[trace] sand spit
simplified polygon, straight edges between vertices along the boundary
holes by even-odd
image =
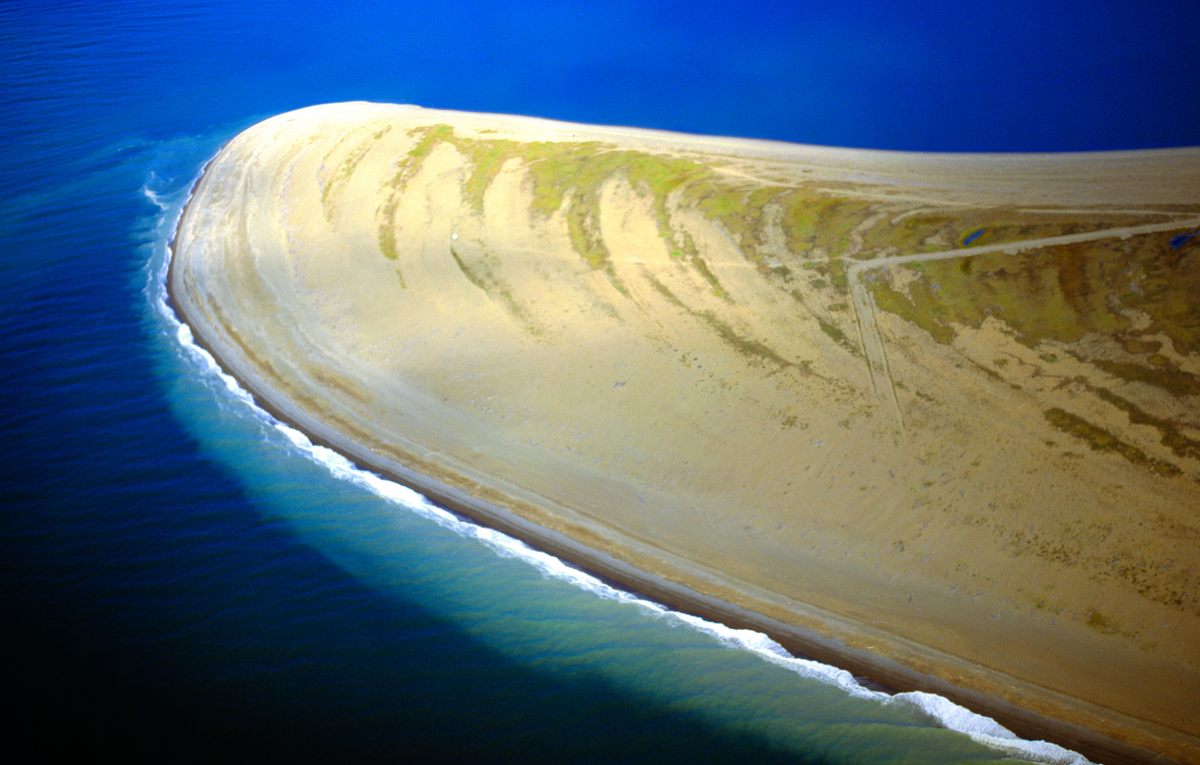
[[[931,155],[833,149],[353,102],[305,109],[269,119],[234,138],[210,164],[178,226],[170,282],[174,302],[201,341],[273,411],[365,465],[391,474],[442,502],[650,595],[724,621],[763,628],[789,646],[903,688],[929,688],[997,717],[1025,736],[1048,738],[1107,762],[1168,758],[1200,762],[1200,273],[1200,149],[1064,155]]]

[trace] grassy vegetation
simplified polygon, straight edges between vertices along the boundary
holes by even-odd
[[[389,190],[386,201],[381,205],[381,219],[378,231],[378,236],[380,251],[386,258],[393,260],[398,259],[395,234],[395,214],[399,201],[399,194],[405,187],[409,179],[417,173],[423,160],[429,155],[439,142],[453,135],[453,129],[448,125],[438,125],[425,128],[416,128],[409,131],[409,135],[418,137],[418,142],[407,154],[404,160],[399,163],[396,172],[387,185]]]
[[[1116,453],[1135,465],[1147,468],[1160,475],[1167,476],[1178,476],[1182,471],[1174,464],[1152,458],[1136,447],[1122,440],[1107,430],[1063,409],[1055,407],[1045,410],[1044,416],[1056,429],[1082,440],[1095,451]]]
[[[877,308],[902,317],[922,328],[941,344],[949,344],[953,341],[956,333],[951,323],[956,317],[947,310],[941,307],[924,291],[917,294],[912,294],[912,285],[909,286],[910,294],[906,295],[895,289],[878,271],[866,272],[862,277],[864,283],[871,292]]]
[[[1119,631],[1109,618],[1097,610],[1093,610],[1089,615],[1086,621],[1087,626],[1103,634],[1115,634]]]
[[[423,161],[439,143],[453,136],[453,127],[443,124],[424,128],[416,128],[409,131],[410,135],[419,136],[417,144],[408,152],[406,161],[400,164],[392,181],[393,187],[402,190],[409,179],[418,172]]]
[[[543,332],[526,309],[518,302],[507,287],[496,277],[484,259],[468,263],[456,248],[451,247],[450,253],[458,267],[467,279],[490,298],[496,300],[533,335],[539,335]]]
[[[350,178],[362,160],[380,139],[393,129],[391,125],[386,125],[373,133],[348,153],[332,176],[325,184],[322,190],[322,205],[327,221],[332,215],[332,195],[336,188]]]
[[[811,288],[843,294],[849,289],[843,261],[859,228],[864,252],[916,252],[960,246],[977,231],[969,246],[1072,233],[1136,222],[1123,216],[1101,216],[1081,221],[1077,215],[1037,215],[1015,211],[952,209],[908,216],[895,223],[879,201],[850,198],[808,188],[752,182],[691,159],[616,148],[599,142],[529,142],[460,136],[447,124],[411,130],[416,143],[402,160],[390,184],[393,193],[380,208],[379,247],[386,258],[398,258],[393,220],[399,193],[439,143],[451,144],[466,160],[464,197],[473,210],[482,212],[487,191],[506,163],[516,162],[527,175],[532,193],[531,214],[542,218],[562,214],[573,249],[591,269],[602,271],[621,294],[630,295],[618,278],[600,230],[600,195],[605,182],[620,176],[649,201],[658,233],[671,256],[687,264],[722,300],[731,298],[689,234],[672,220],[675,204],[696,210],[729,233],[743,256],[789,288],[802,273]],[[878,307],[913,322],[943,344],[953,342],[956,326],[979,327],[989,316],[1001,319],[1031,348],[1044,341],[1074,343],[1091,333],[1116,337],[1129,347],[1151,350],[1132,361],[1105,361],[1102,369],[1122,379],[1152,384],[1176,395],[1195,395],[1200,379],[1156,354],[1160,347],[1138,337],[1164,332],[1180,354],[1200,350],[1200,258],[1166,255],[1166,238],[1140,237],[1135,240],[1094,242],[1010,256],[998,253],[907,266],[916,276],[902,293],[880,272],[865,275]],[[801,259],[800,270],[766,260],[767,210],[776,210],[786,247]],[[834,322],[818,318],[822,333],[854,353],[858,349]],[[1152,326],[1135,328],[1129,308],[1149,314]],[[352,150],[338,174],[352,172],[361,154]],[[864,219],[875,216],[875,224],[862,229]]]
[[[741,334],[711,311],[704,310],[691,312],[711,328],[719,338],[752,363],[763,363],[775,365],[781,368],[794,368],[807,374],[811,372],[810,366],[807,362],[797,363],[787,360],[765,344]]]
[[[1072,344],[1090,333],[1116,337],[1135,349],[1137,336],[1166,333],[1181,354],[1200,350],[1200,302],[1193,297],[1200,292],[1200,265],[1191,259],[1167,258],[1165,238],[1147,236],[1129,240],[1102,240],[1018,254],[988,253],[970,258],[975,265],[966,273],[957,259],[905,265],[918,275],[908,286],[908,295],[901,294],[885,278],[868,281],[879,307],[899,315],[920,326],[941,342],[953,340],[953,324],[978,327],[989,315],[1003,320],[1029,347],[1047,339]],[[1174,392],[1192,388],[1195,377],[1166,364],[1156,368],[1113,365],[1107,370],[1125,379],[1147,381]],[[1149,327],[1135,327],[1132,312],[1143,312],[1152,319]]]
[[[866,200],[840,197],[804,188],[796,188],[778,197],[778,203],[784,207],[783,226],[785,238],[789,248],[794,252],[808,252],[818,248],[823,249],[830,258],[841,258],[851,244],[850,234],[873,210],[873,203]]]
[[[732,302],[732,300],[716,276],[710,269],[706,261],[697,253],[689,256],[688,261],[692,266],[708,284],[713,294],[727,302]],[[694,244],[692,244],[691,237],[685,234],[685,239],[689,246],[694,250]]]
[[[791,272],[785,267],[768,268],[765,263],[766,211],[771,204],[780,206],[784,239],[792,252],[807,253],[820,248],[833,260],[813,260],[805,265],[839,290],[846,290],[845,266],[836,262],[850,246],[850,234],[873,209],[872,202],[835,196],[812,190],[734,179],[699,161],[617,148],[597,142],[522,142],[488,138],[480,139],[457,136],[447,124],[414,129],[418,141],[399,168],[391,186],[399,191],[437,144],[447,142],[463,155],[469,168],[464,187],[465,200],[480,213],[488,189],[505,164],[515,159],[528,174],[532,188],[531,212],[544,218],[563,210],[573,246],[590,267],[605,270],[611,256],[599,235],[599,198],[604,182],[619,175],[649,200],[659,235],[671,255],[689,264],[710,285],[714,294],[727,300],[729,296],[687,232],[673,224],[672,201],[696,210],[728,232],[744,256],[765,271],[785,280]],[[907,225],[922,238],[929,235],[918,220]]]
[[[817,275],[816,279],[810,280],[810,285],[821,289],[828,288],[843,296],[848,295],[849,286],[844,263],[840,258],[832,260],[808,260],[801,265],[803,269]]]
[[[1093,388],[1099,398],[1123,411],[1133,424],[1151,426],[1159,431],[1162,443],[1178,456],[1200,460],[1200,441],[1187,437],[1174,422],[1148,413],[1131,402],[1103,388]]]
[[[464,193],[468,202],[476,212],[482,213],[485,193],[506,162],[520,156],[520,144],[513,141],[501,140],[479,141],[467,141],[457,140],[455,146],[467,156],[471,170],[464,186]]]
[[[398,256],[396,238],[394,226],[392,220],[395,208],[395,203],[390,203],[384,207],[386,223],[380,225],[378,231],[378,237],[381,253],[387,258],[391,260],[397,260]]]
[[[689,306],[680,299],[664,284],[650,273],[645,275],[654,289],[671,304],[707,325],[719,338],[753,364],[767,364],[783,368],[791,368],[808,375],[812,372],[810,362],[793,362],[783,357],[767,345],[743,335],[713,312],[706,310],[698,310]]]
[[[1159,354],[1147,354],[1143,353],[1146,357],[1147,364],[1128,362],[1120,362],[1103,359],[1096,359],[1091,362],[1100,369],[1123,380],[1139,382],[1159,388],[1175,396],[1200,396],[1200,376],[1182,370],[1175,364]]]
[[[404,159],[390,185],[394,191],[400,191],[439,142],[448,143],[463,155],[470,169],[463,188],[466,201],[478,212],[482,212],[487,190],[508,161],[517,160],[529,175],[533,194],[531,213],[545,218],[563,210],[573,247],[592,269],[604,270],[617,289],[628,295],[611,268],[610,255],[599,233],[599,198],[604,182],[617,175],[625,178],[634,189],[650,198],[658,232],[671,254],[689,262],[721,298],[728,296],[686,232],[677,232],[671,221],[669,197],[675,192],[699,180],[717,177],[711,168],[695,161],[630,150],[620,150],[598,142],[521,142],[497,139],[473,139],[456,135],[448,124],[414,129],[417,143]],[[394,250],[394,243],[386,239],[381,228],[381,250],[387,255]],[[395,208],[394,199],[384,206],[385,218],[390,218]]]
[[[766,205],[776,196],[784,191],[783,187],[743,184],[734,185],[721,176],[713,174],[691,183],[682,194],[683,201],[703,213],[705,217],[721,224],[730,234],[744,255],[753,262],[762,262],[760,251],[765,238],[763,217]]]
[[[1162,343],[1140,339],[1145,335],[1167,334],[1177,348],[1194,349],[1200,340],[1200,311],[1193,297],[1200,288],[1200,268],[1178,261],[1173,262],[1155,249],[1151,236],[1142,242],[1100,242],[1014,256],[991,254],[972,258],[979,264],[967,274],[951,260],[912,265],[920,276],[909,284],[909,296],[903,295],[882,279],[868,282],[880,309],[895,313],[921,327],[942,344],[954,341],[954,324],[978,328],[989,315],[1003,321],[1031,349],[1044,341],[1075,343],[1090,335],[1113,336],[1134,359],[1121,361],[1080,358],[1120,380],[1151,385],[1175,397],[1200,396],[1200,379],[1157,353]],[[1062,410],[1050,410],[1046,415],[1056,427],[1087,442],[1094,449],[1114,452],[1161,475],[1176,475],[1181,471],[1173,464],[1152,458],[1112,434]],[[1132,423],[1158,429],[1162,443],[1180,458],[1200,459],[1200,442],[1187,436],[1175,422],[1148,412],[1102,386],[1087,385],[1097,397],[1124,412]],[[1149,327],[1134,323],[1139,314],[1151,319]]]
[[[856,355],[861,355],[861,351],[839,327],[831,322],[814,313],[813,315],[823,333],[838,345]]]
[[[942,210],[902,217],[894,226],[888,218],[864,232],[864,252],[892,248],[900,254],[906,254],[975,247],[1064,235],[1144,223],[1146,219],[1133,216],[1099,215],[1090,220],[1080,220],[1079,215],[1030,213],[1012,209],[1007,210],[962,208]],[[960,261],[960,267],[971,268],[971,260]],[[968,243],[967,239],[976,232],[982,232]]]
[[[883,279],[868,280],[878,307],[911,321],[942,343],[953,342],[956,324],[978,328],[989,315],[1001,320],[1031,349],[1044,341],[1073,344],[1090,335],[1113,337],[1132,358],[1118,361],[1110,358],[1082,358],[1100,370],[1123,381],[1151,385],[1177,398],[1200,395],[1200,378],[1159,353],[1163,343],[1153,337],[1166,334],[1178,352],[1186,354],[1200,349],[1200,302],[1193,297],[1200,292],[1200,267],[1194,259],[1171,257],[1164,237],[1147,236],[1129,240],[1107,240],[1017,255],[987,254],[972,258],[978,265],[968,273],[951,260],[912,265],[919,277],[909,283],[907,297]],[[1131,423],[1157,428],[1162,443],[1180,458],[1200,459],[1200,444],[1168,418],[1155,416],[1103,387],[1088,385],[1096,396],[1126,413]],[[1167,476],[1179,473],[1175,465],[1152,459],[1111,434],[1058,412],[1051,419],[1057,426],[1088,442],[1093,448],[1119,452],[1129,460]]]
[[[1200,347],[1200,306],[1194,298],[1200,288],[1200,267],[1190,260],[1169,257],[1164,238],[1148,236],[1130,240],[1106,240],[1013,255],[992,252],[969,259],[976,265],[968,271],[956,260],[926,262],[907,266],[915,274],[904,295],[880,273],[864,277],[880,309],[897,314],[927,331],[937,342],[952,343],[956,334],[955,326],[978,327],[990,316],[1003,321],[1021,342],[1034,349],[1046,340],[1071,345],[1095,336],[1114,338],[1131,359],[1087,358],[1080,350],[1071,353],[1119,380],[1150,385],[1178,398],[1200,395],[1200,377],[1183,369],[1159,352],[1163,343],[1153,337],[1166,334],[1176,349],[1185,353]],[[1163,476],[1180,474],[1177,465],[1151,457],[1114,434],[1057,407],[1044,413],[1053,426],[1082,440],[1097,451],[1110,451]],[[1162,444],[1178,457],[1200,460],[1200,442],[1190,437],[1171,419],[1151,414],[1120,395],[1080,377],[1081,382],[1101,400],[1125,413],[1131,424],[1156,428]],[[1043,359],[1052,364],[1058,357],[1044,353]]]

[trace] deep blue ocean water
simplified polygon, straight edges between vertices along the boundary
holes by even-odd
[[[240,129],[278,111],[326,101],[363,99],[819,143],[924,150],[1082,150],[1200,144],[1200,73],[1193,46],[1200,15],[1196,3],[866,3],[813,9],[802,3],[444,3],[188,2],[4,2],[0,12],[0,483],[4,495],[0,553],[6,695],[20,707],[7,733],[48,753],[79,750],[186,759],[305,756],[489,762],[969,762],[998,760],[1003,754],[938,725],[917,706],[847,691],[827,672],[750,648],[762,642],[665,614],[402,495],[304,448],[245,403],[185,344],[160,300],[168,237],[191,182],[208,156]]]

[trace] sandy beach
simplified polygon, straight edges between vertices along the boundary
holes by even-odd
[[[453,509],[663,602],[731,624],[760,628],[793,650],[900,689],[932,690],[996,718],[1027,738],[1047,738],[1103,762],[1200,761],[1200,315],[1200,149],[1066,155],[937,155],[835,149],[365,103],[313,107],[266,120],[232,139],[209,165],[177,227],[170,281],[172,300],[197,337],[270,410],[331,447]]]

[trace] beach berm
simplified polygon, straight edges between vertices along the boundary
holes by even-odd
[[[840,149],[365,103],[316,106],[267,119],[233,138],[207,166],[177,227],[170,279],[172,300],[199,340],[274,413],[358,462],[617,582],[685,609],[765,630],[791,648],[897,687],[933,690],[996,717],[1027,737],[1048,738],[1104,761],[1200,760],[1200,237],[1200,149],[1049,155],[949,155]]]

